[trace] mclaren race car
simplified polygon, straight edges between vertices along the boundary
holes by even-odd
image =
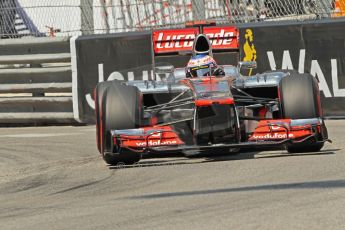
[[[99,83],[95,89],[97,146],[106,163],[113,165],[121,163],[133,164],[139,161],[144,154],[153,153],[164,154],[174,152],[183,152],[187,157],[205,153],[229,153],[239,152],[244,148],[262,148],[279,149],[286,148],[289,153],[319,151],[328,139],[327,130],[323,119],[318,82],[312,75],[285,70],[269,71],[251,76],[244,76],[241,71],[256,68],[256,62],[240,62],[235,65],[219,65],[222,74],[214,74],[210,71],[202,76],[189,76],[185,67],[177,68],[167,65],[158,65],[157,60],[177,60],[202,54],[217,58],[217,54],[225,56],[227,52],[238,52],[238,32],[236,27],[200,27],[154,31],[152,36],[153,48],[153,56],[155,76],[162,76],[158,79],[146,81],[112,81]]]

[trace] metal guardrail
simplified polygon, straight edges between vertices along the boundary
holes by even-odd
[[[19,55],[8,55],[0,56],[0,64],[32,64],[51,63],[57,63],[61,62],[63,63],[70,62],[71,58],[69,53],[64,53],[60,54],[39,54]]]
[[[58,38],[29,38],[0,40],[0,124],[31,123],[31,124],[60,123],[71,123],[75,122],[73,117],[72,94],[72,82],[71,59],[69,38],[63,37]]]

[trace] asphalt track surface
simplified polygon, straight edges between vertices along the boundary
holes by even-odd
[[[0,229],[45,229],[226,229],[345,229],[345,120],[326,121],[333,144],[327,144],[321,152],[292,155],[282,151],[248,152],[235,156],[208,157],[192,159],[172,157],[143,159],[140,166],[120,169],[108,167],[98,155],[95,144],[95,126],[66,127],[0,128]]]

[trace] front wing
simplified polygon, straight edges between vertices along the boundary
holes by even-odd
[[[162,153],[184,151],[202,151],[215,150],[219,148],[239,149],[240,148],[279,148],[290,144],[301,143],[322,143],[328,141],[327,133],[324,122],[321,118],[316,118],[312,119],[298,119],[264,120],[259,122],[254,132],[249,137],[247,141],[236,143],[227,143],[203,145],[189,145],[185,144],[171,126],[157,126],[134,129],[120,130],[112,130],[113,146],[113,152],[121,154],[122,151],[130,151],[140,153]]]

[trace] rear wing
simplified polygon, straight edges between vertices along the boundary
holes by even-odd
[[[174,55],[179,54],[192,53],[193,49],[194,41],[198,34],[200,34],[202,29],[202,33],[206,35],[209,39],[212,45],[212,49],[213,53],[220,52],[238,51],[239,47],[239,35],[238,28],[231,26],[224,26],[220,27],[205,27],[177,29],[161,30],[154,31],[152,35],[153,47],[153,52],[154,56],[165,55]]]
[[[197,25],[197,27],[189,27],[181,29],[169,29],[152,31],[152,59],[154,75],[156,77],[155,66],[162,65],[172,65],[175,67],[185,67],[187,64],[192,54],[204,53],[213,56],[219,65],[229,65],[229,64],[237,66],[239,59],[239,28],[232,26],[213,26],[207,27],[204,25]]]

